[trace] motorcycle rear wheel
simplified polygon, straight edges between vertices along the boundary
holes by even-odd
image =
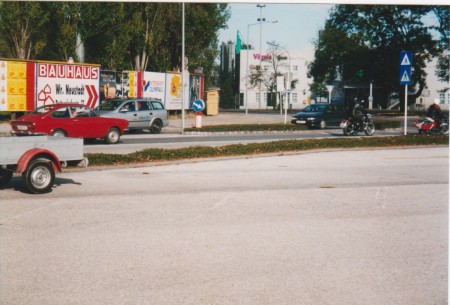
[[[440,133],[444,135],[450,134],[449,133],[448,125],[443,125],[445,126],[441,126]]]
[[[347,136],[353,135],[353,129],[349,126],[345,126],[347,127],[343,128],[343,133],[346,137]]]

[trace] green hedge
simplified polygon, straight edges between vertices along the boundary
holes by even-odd
[[[353,148],[376,147],[395,147],[408,146],[431,145],[449,145],[449,137],[440,135],[410,135],[408,136],[376,137],[361,137],[359,138],[353,137],[325,139],[284,140],[264,143],[236,144],[219,147],[213,147],[203,146],[175,149],[147,149],[137,152],[123,155],[111,154],[86,154],[89,160],[90,165],[94,166],[99,165],[114,165],[123,164],[186,159],[248,155],[281,152],[313,150],[316,149],[338,149]]]

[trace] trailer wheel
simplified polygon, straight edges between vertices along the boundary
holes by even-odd
[[[28,191],[35,194],[42,193],[46,193],[50,191],[53,185],[55,177],[55,173],[51,161],[49,160],[37,159],[39,160],[32,161],[25,172],[22,174],[22,178],[25,185]]]
[[[1,188],[7,185],[10,181],[13,175],[13,171],[11,171],[6,169],[0,168],[0,188]]]

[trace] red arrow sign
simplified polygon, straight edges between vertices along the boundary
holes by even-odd
[[[88,99],[87,106],[91,108],[95,108],[93,107],[97,104],[98,98],[98,94],[94,85],[86,85],[86,87],[88,94]]]

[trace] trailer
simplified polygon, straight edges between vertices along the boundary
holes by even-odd
[[[88,166],[88,161],[83,154],[83,139],[69,138],[46,136],[31,136],[29,137],[0,137],[0,187],[2,188],[8,184],[14,173],[22,175],[22,180],[27,191],[33,194],[39,194],[51,191],[55,178],[55,172],[61,172],[62,168],[66,166]]]

